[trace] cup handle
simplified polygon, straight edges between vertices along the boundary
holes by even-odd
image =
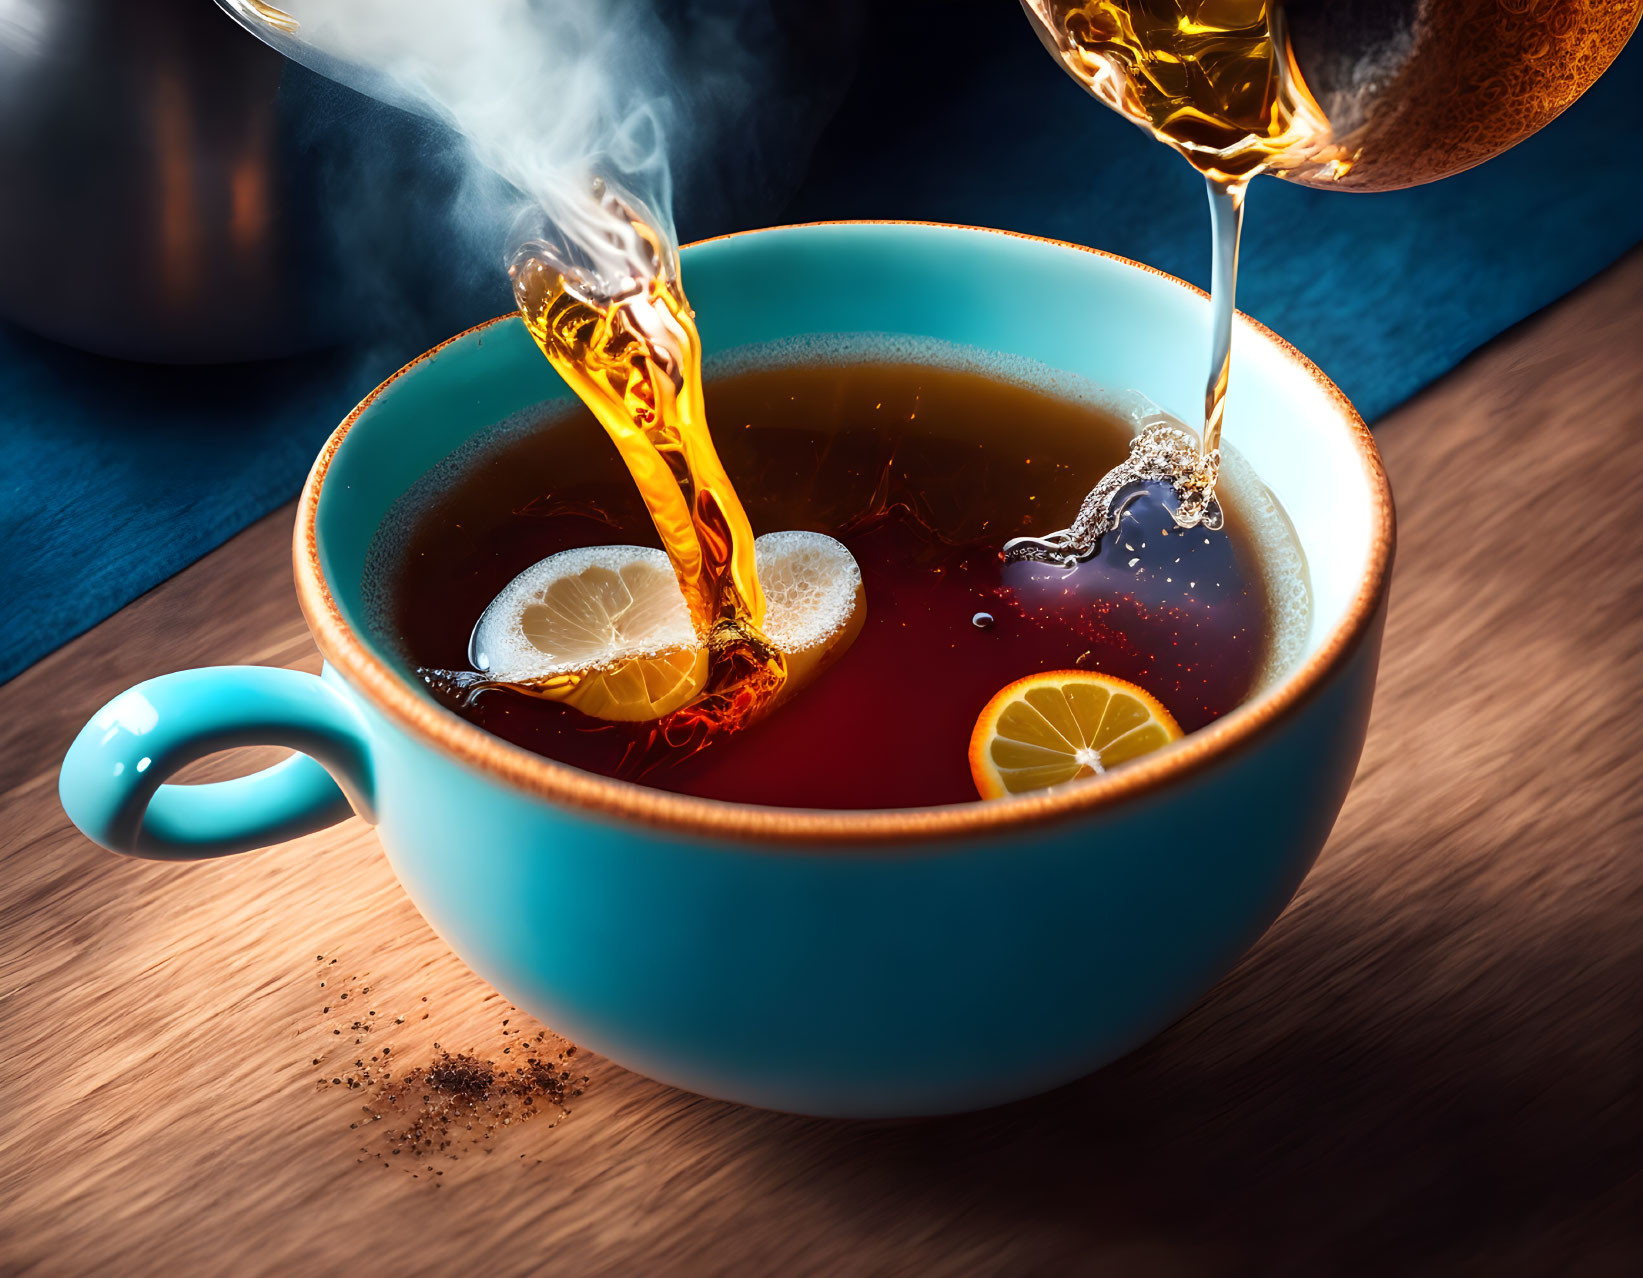
[[[355,812],[373,821],[371,772],[366,733],[356,711],[325,681],[310,674],[272,667],[228,666],[183,671],[148,680],[115,697],[86,724],[69,749],[60,772],[59,795],[64,810],[79,829],[102,847],[123,854],[157,860],[198,860],[270,846],[334,824]],[[165,785],[164,780],[193,759],[245,744],[288,746],[300,752],[261,772],[228,781],[197,785]]]

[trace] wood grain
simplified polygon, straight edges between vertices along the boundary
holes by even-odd
[[[1332,841],[1292,907],[1231,976],[1156,1042],[1095,1076],[1041,1099],[979,1115],[915,1124],[835,1124],[757,1112],[673,1092],[594,1057],[570,1118],[509,1128],[420,1181],[352,1129],[361,1097],[319,1084],[313,1057],[333,1058],[323,970],[369,984],[398,1061],[426,1060],[432,1041],[494,1051],[504,1006],[429,933],[358,821],[265,853],[191,867],[141,863],[104,855],[69,829],[54,796],[60,754],[86,715],[121,687],[167,669],[221,661],[317,667],[290,590],[283,510],[0,690],[0,1097],[0,1271],[19,1274],[492,1273],[1074,1274],[1635,1274],[1643,1263],[1643,789],[1643,254],[1634,254],[1584,290],[1497,342],[1377,430],[1400,502],[1402,541],[1378,704],[1361,772]]]

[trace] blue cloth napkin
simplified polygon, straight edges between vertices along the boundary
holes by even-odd
[[[0,326],[0,681],[4,681],[294,496],[325,435],[366,390],[422,347],[385,345],[277,363],[209,369],[142,367],[84,355]],[[1536,138],[1469,174],[1408,192],[1369,196],[1322,193],[1262,180],[1250,194],[1239,305],[1313,357],[1373,420],[1495,335],[1587,279],[1643,238],[1643,185],[1630,124],[1643,88],[1643,48],[1632,47],[1580,104]],[[919,218],[992,225],[1095,245],[1204,284],[1209,271],[1207,212],[1200,181],[1182,161],[1085,96],[1044,54],[1014,6],[997,5],[954,37],[954,46],[910,69],[903,57],[919,33],[896,5],[875,29],[850,94],[818,144],[804,179],[776,220]],[[693,224],[688,207],[680,212],[686,237],[734,227]],[[471,308],[451,313],[448,331],[478,318]]]

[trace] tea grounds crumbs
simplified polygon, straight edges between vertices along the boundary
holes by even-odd
[[[365,1100],[349,1129],[365,1134],[356,1162],[378,1161],[385,1170],[398,1166],[415,1179],[429,1179],[437,1186],[446,1172],[436,1163],[457,1161],[465,1150],[492,1150],[499,1130],[546,1115],[549,1129],[570,1114],[569,1101],[581,1094],[589,1075],[572,1073],[577,1047],[512,1025],[516,1008],[500,1022],[500,1059],[483,1057],[475,1051],[452,1052],[435,1041],[430,1059],[407,1067],[387,1041],[393,1026],[406,1024],[407,1015],[384,1016],[368,1004],[371,988],[351,975],[341,981],[333,974],[319,977],[325,1043],[310,1063],[319,1070],[318,1089],[345,1089]],[[334,973],[338,960],[318,955],[321,972]],[[427,1020],[430,1012],[422,1010],[417,1020]]]

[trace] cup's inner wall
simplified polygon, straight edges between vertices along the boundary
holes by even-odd
[[[876,332],[923,337],[1040,362],[1116,391],[1135,390],[1188,423],[1200,413],[1210,313],[1207,300],[1164,276],[1088,252],[1002,233],[920,225],[848,224],[774,229],[685,248],[684,276],[708,356],[803,335]],[[570,396],[517,320],[511,319],[457,338],[392,381],[359,416],[331,463],[316,515],[321,569],[345,620],[379,661],[403,672],[403,657],[376,628],[364,583],[370,545],[394,503],[426,473],[473,438],[513,415]],[[1236,332],[1226,435],[1287,510],[1308,561],[1313,599],[1303,661],[1341,624],[1370,566],[1375,510],[1369,474],[1351,432],[1351,416],[1319,377],[1273,340],[1244,324]]]

